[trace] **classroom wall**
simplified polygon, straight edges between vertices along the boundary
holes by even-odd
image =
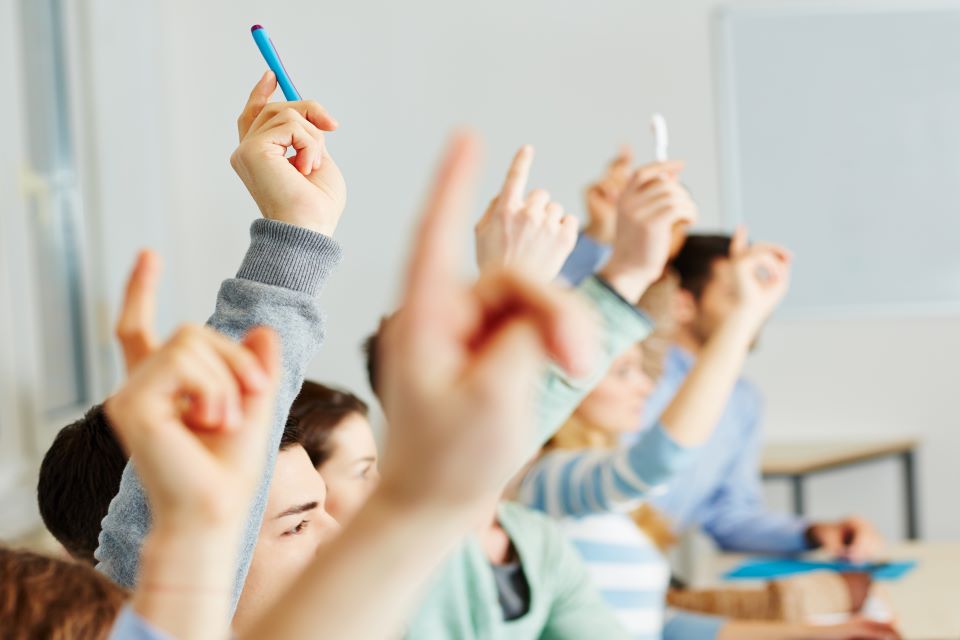
[[[157,81],[153,93],[139,94],[159,117],[150,135],[164,146],[162,173],[170,180],[164,196],[167,224],[167,303],[177,310],[163,321],[167,329],[175,318],[201,320],[209,314],[219,281],[236,269],[255,210],[227,161],[235,143],[235,118],[263,66],[246,30],[257,21],[269,28],[302,93],[323,102],[344,126],[328,142],[349,183],[349,204],[338,233],[346,258],[324,295],[329,341],[309,372],[317,379],[345,384],[368,395],[358,346],[381,314],[391,307],[414,216],[442,140],[454,126],[467,123],[484,135],[487,158],[474,213],[490,198],[515,146],[529,142],[538,148],[532,184],[546,187],[571,210],[581,214],[581,189],[623,140],[634,143],[641,158],[649,155],[647,120],[651,111],[661,110],[671,123],[671,155],[689,161],[684,179],[700,204],[707,227],[720,224],[709,23],[713,2],[707,0],[583,3],[493,0],[474,7],[434,0],[388,3],[295,0],[267,5],[251,0],[202,2],[148,1],[157,38]],[[920,466],[924,531],[933,538],[960,538],[960,524],[951,494],[958,477],[954,458],[960,446],[951,387],[955,379],[950,354],[960,353],[956,317],[773,321],[748,369],[767,397],[767,436],[780,438],[919,435],[925,442]],[[837,516],[852,509],[874,518],[889,537],[900,535],[897,467],[885,463],[823,478],[811,484],[810,503],[815,516]],[[153,240],[152,234],[128,224],[121,234],[107,234],[120,257]],[[135,113],[135,102],[115,111],[119,132],[99,131],[100,141],[129,144],[122,112]],[[103,181],[118,192],[116,202],[137,201],[131,186]],[[140,214],[116,205],[102,210],[106,218]],[[775,485],[768,491],[772,503],[786,506],[786,493]]]

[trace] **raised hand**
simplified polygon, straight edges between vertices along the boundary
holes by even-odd
[[[151,503],[155,523],[198,528],[224,516],[244,516],[253,489],[261,474],[278,375],[279,346],[272,330],[261,328],[251,331],[240,345],[203,326],[185,326],[161,347],[152,344],[152,318],[147,311],[154,307],[151,285],[142,291],[129,288],[121,318],[137,320],[129,325],[131,340],[124,346],[128,362],[134,361],[131,375],[118,392],[105,402],[106,415],[136,464]],[[130,283],[139,283],[138,273],[152,261],[151,254],[141,254]]]
[[[276,77],[269,70],[255,86],[238,121],[240,144],[231,157],[231,164],[246,186],[266,218],[300,226],[329,235],[333,234],[346,202],[346,189],[342,175],[326,148],[323,131],[335,131],[339,124],[315,101],[268,102],[277,87]],[[290,146],[297,152],[289,159],[284,155]]]
[[[632,161],[632,151],[628,145],[623,145],[614,159],[610,162],[604,175],[598,180],[588,186],[585,195],[588,218],[584,233],[600,243],[607,245],[613,244],[616,231],[617,213],[617,204],[624,189],[630,178]]]
[[[648,164],[634,172],[618,200],[616,231],[611,258],[600,274],[628,300],[635,302],[651,283],[660,277],[670,254],[676,226],[694,224],[698,215],[698,208],[676,176],[683,166],[679,161]]]
[[[789,288],[792,254],[786,249],[778,245],[762,243],[748,245],[746,228],[739,226],[733,235],[730,247],[730,259],[734,268],[737,303],[740,308],[750,313],[758,324],[757,329],[766,320],[781,301]]]
[[[561,205],[551,201],[548,193],[539,188],[524,196],[534,152],[532,147],[525,145],[515,155],[500,193],[493,199],[475,228],[477,262],[482,273],[505,267],[524,275],[535,282],[549,282],[555,278],[576,244],[577,226],[576,218],[565,214]]]
[[[519,466],[533,431],[533,388],[547,356],[575,374],[588,370],[593,352],[593,325],[571,294],[537,285],[509,264],[502,270],[483,274],[472,288],[461,285],[454,277],[459,233],[477,161],[477,143],[469,134],[454,137],[441,164],[420,225],[409,268],[401,311],[384,326],[379,355],[382,363],[380,381],[384,410],[391,424],[383,467],[383,486],[411,498],[438,500],[449,506],[471,504],[480,496],[495,497]],[[518,202],[528,159],[522,149],[503,197]]]

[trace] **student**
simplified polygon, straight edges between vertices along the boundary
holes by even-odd
[[[379,480],[378,455],[377,445],[368,418],[369,409],[365,402],[351,392],[306,380],[291,408],[290,419],[298,428],[302,444],[312,463],[323,479],[327,489],[326,510],[341,524],[347,523],[367,499]]]
[[[769,511],[763,506],[759,475],[761,398],[756,388],[744,379],[739,379],[710,444],[713,455],[696,476],[684,476],[672,485],[670,491],[654,500],[656,507],[670,519],[677,532],[696,524],[705,530],[721,548],[732,551],[768,553],[792,553],[817,548],[858,562],[875,556],[883,542],[874,527],[863,518],[851,517],[835,522],[812,522],[804,518]],[[677,326],[672,337],[674,345],[668,352],[665,371],[647,405],[646,415],[638,424],[650,424],[669,403],[717,327],[730,312],[730,237],[719,235],[690,235],[672,264],[680,279],[680,288],[673,301]],[[565,280],[576,283],[596,269],[610,256],[611,222],[607,204],[619,197],[619,161],[615,161],[599,184],[604,188],[589,190],[598,196],[588,200],[589,223],[578,239],[576,248],[561,273]]]
[[[239,338],[253,326],[266,325],[278,332],[282,349],[283,384],[278,395],[278,410],[270,436],[267,466],[251,515],[234,585],[234,602],[239,598],[261,525],[269,483],[287,411],[301,383],[304,370],[324,339],[324,324],[317,297],[340,258],[340,247],[331,237],[345,205],[345,190],[342,176],[322,143],[322,132],[337,128],[334,120],[315,102],[266,104],[276,88],[276,78],[268,71],[256,85],[238,122],[241,144],[230,160],[265,217],[251,226],[251,244],[236,277],[223,283],[209,325],[228,337]],[[103,522],[97,554],[98,568],[121,585],[132,588],[136,580],[142,543],[150,528],[150,516],[145,495],[133,465],[127,465],[117,494]],[[145,353],[156,341],[143,312],[133,312],[122,341],[130,346],[143,345]],[[301,149],[293,163],[283,155],[291,143]]]
[[[710,455],[708,446],[695,451],[679,446],[670,433],[677,433],[683,397],[697,401],[689,383],[704,372],[721,339],[713,338],[709,354],[697,362],[697,373],[692,373],[660,423],[632,445],[618,445],[622,435],[632,429],[654,384],[646,372],[655,367],[650,350],[637,347],[617,359],[607,376],[584,401],[552,441],[547,454],[532,467],[523,484],[520,497],[562,518],[563,528],[586,561],[602,594],[616,610],[634,638],[661,638],[666,640],[831,638],[840,639],[896,639],[896,632],[887,624],[861,620],[826,627],[795,623],[734,621],[675,610],[662,617],[670,570],[661,548],[662,521],[642,499],[657,494],[658,487],[646,482],[648,471],[669,464],[679,476],[697,471],[697,462]],[[751,332],[740,332],[740,362],[745,357]],[[730,387],[716,373],[700,377],[704,383]],[[728,372],[725,378],[736,377],[736,372]],[[684,471],[681,465],[695,465]]]
[[[381,339],[381,382],[392,431],[383,468],[383,481],[340,537],[323,546],[304,573],[257,626],[241,637],[384,637],[395,631],[415,600],[419,588],[497,494],[521,462],[532,417],[532,392],[545,355],[576,374],[589,370],[590,347],[577,338],[590,322],[566,294],[528,285],[506,274],[482,278],[474,288],[459,287],[450,277],[457,258],[450,248],[457,238],[454,213],[462,204],[474,162],[475,145],[469,137],[456,138],[440,171],[421,226],[402,309]],[[143,572],[130,608],[120,620],[114,636],[125,639],[156,628],[178,637],[214,637],[225,632],[232,571],[230,536],[223,527],[230,519],[238,533],[247,514],[240,497],[256,493],[269,417],[280,375],[277,341],[270,331],[254,329],[239,345],[207,331],[194,331],[195,343],[186,349],[174,339],[136,368],[127,385],[107,402],[106,410],[141,470],[155,513],[155,525],[144,548]],[[238,410],[214,413],[222,422],[232,415],[233,425],[206,423],[214,437],[196,438],[189,419],[219,405],[208,396],[231,395]],[[219,362],[234,374],[211,381],[192,373],[192,366],[215,357],[217,349],[230,355]],[[483,320],[466,330],[457,320],[465,312]],[[260,364],[260,375],[253,375],[251,359],[238,357],[243,348]],[[186,391],[195,404],[185,409],[177,402]],[[183,472],[184,454],[192,463],[189,474]],[[205,546],[218,538],[218,548]]]
[[[876,555],[883,543],[872,524],[855,516],[834,522],[814,521],[788,514],[771,512],[763,505],[759,474],[761,396],[754,386],[742,378],[737,381],[710,441],[711,456],[692,474],[676,479],[666,494],[653,498],[654,506],[669,518],[677,532],[694,525],[702,527],[723,550],[764,553],[795,553],[817,548],[858,562]],[[644,418],[636,424],[650,425],[664,411],[704,351],[705,346],[732,311],[730,291],[733,274],[729,259],[730,237],[720,235],[690,235],[672,264],[681,284],[672,302],[676,324],[663,375],[647,404]],[[609,235],[590,236],[597,229],[610,229],[604,208],[589,207],[591,221],[561,273],[569,282],[578,282],[607,260]],[[616,188],[609,188],[608,198],[617,198]],[[607,175],[606,184],[615,184]]]
[[[126,592],[85,564],[69,562],[26,551],[0,547],[0,637],[17,639],[42,638],[49,640],[72,640],[79,638],[94,640],[106,640],[116,617],[127,598]]]

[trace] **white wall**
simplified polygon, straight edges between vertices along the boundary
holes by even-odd
[[[156,78],[154,111],[158,119],[149,133],[167,149],[161,169],[169,178],[169,244],[166,305],[176,304],[175,318],[201,320],[209,314],[219,281],[236,268],[245,244],[248,223],[257,213],[227,162],[235,143],[234,119],[263,66],[247,30],[258,21],[268,27],[301,92],[324,103],[344,125],[328,143],[349,182],[349,204],[338,233],[347,257],[323,297],[329,316],[329,341],[310,373],[320,380],[338,382],[367,393],[358,345],[392,303],[414,213],[442,140],[454,124],[469,123],[481,132],[487,143],[487,163],[476,211],[489,198],[515,146],[528,141],[537,147],[534,180],[579,214],[582,188],[622,140],[635,143],[642,158],[648,151],[647,118],[654,109],[666,113],[671,126],[672,155],[689,161],[685,179],[701,205],[707,226],[719,224],[717,163],[708,0],[582,3],[492,1],[472,6],[433,0],[392,3],[289,0],[283,3],[154,1],[162,77]],[[954,430],[951,357],[960,348],[956,318],[774,322],[749,369],[768,397],[767,434],[780,437],[920,434],[925,440],[921,468],[924,531],[932,537],[959,537],[960,527],[951,493],[958,477],[953,458],[960,449],[960,436]],[[831,516],[853,509],[875,518],[890,536],[899,535],[898,483],[892,464],[827,477],[810,485],[813,514]],[[786,504],[781,490],[770,490],[774,503]],[[139,108],[135,96],[122,110]]]

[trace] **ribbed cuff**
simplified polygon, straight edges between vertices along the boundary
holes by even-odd
[[[237,273],[237,278],[254,281],[271,286],[281,287],[315,296],[319,294],[333,269],[340,263],[342,256],[340,245],[333,239],[323,234],[285,223],[259,218],[251,226],[251,244]]]
[[[645,313],[622,297],[618,292],[601,278],[594,276],[584,281],[578,288],[581,292],[592,300],[606,321],[611,334],[617,336],[619,343],[613,353],[618,355],[625,345],[642,340],[652,332],[653,323]]]

